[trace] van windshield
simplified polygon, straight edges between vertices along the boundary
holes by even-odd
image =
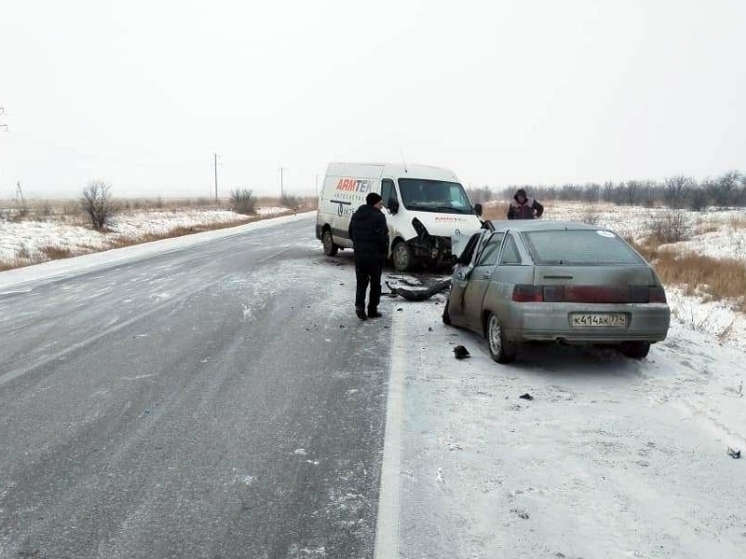
[[[472,214],[474,211],[462,185],[454,182],[425,179],[400,178],[398,182],[403,206],[410,210],[446,213],[457,213]]]

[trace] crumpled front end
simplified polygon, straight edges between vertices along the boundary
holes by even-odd
[[[417,236],[407,241],[411,249],[416,260],[428,267],[434,268],[449,267],[453,266],[456,258],[452,252],[452,241],[450,236],[442,236],[430,235],[424,225],[417,218],[413,218],[412,223]]]

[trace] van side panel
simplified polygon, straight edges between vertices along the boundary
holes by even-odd
[[[351,216],[358,207],[365,203],[365,198],[369,192],[376,192],[380,194],[381,187],[380,180],[384,165],[376,164],[352,163],[330,163],[325,177],[318,205],[316,231],[316,236],[319,240],[325,227],[331,228],[334,243],[343,248],[352,248],[352,243],[349,238],[348,229]]]

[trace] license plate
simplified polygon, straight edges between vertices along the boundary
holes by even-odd
[[[623,313],[575,313],[570,315],[570,322],[573,327],[627,327],[627,315]]]

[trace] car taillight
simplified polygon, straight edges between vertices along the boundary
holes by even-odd
[[[653,303],[667,303],[667,300],[664,288],[659,286],[649,287],[649,297],[648,302]]]
[[[565,287],[561,285],[551,285],[547,286],[542,286],[543,300],[547,302],[565,302]]]
[[[606,304],[649,303],[667,303],[665,292],[663,288],[658,286],[644,286],[640,285],[620,286],[598,286],[546,285],[542,286],[526,285],[516,285],[513,292],[512,300],[518,302],[540,302]]]
[[[512,297],[512,300],[516,302],[543,302],[544,300],[542,286],[526,285],[519,285],[514,286]]]

